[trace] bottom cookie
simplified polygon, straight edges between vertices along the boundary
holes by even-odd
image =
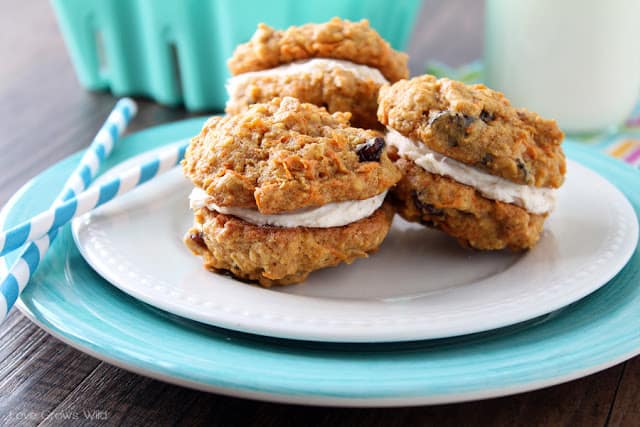
[[[227,272],[240,279],[255,281],[264,286],[295,284],[304,281],[311,271],[353,261],[377,250],[389,231],[394,213],[390,204],[385,203],[369,217],[342,227],[322,228],[284,228],[255,225],[235,217],[218,213],[205,208],[197,210],[195,214],[195,224],[187,233],[184,239],[186,245],[194,254],[202,257],[205,267],[214,271]]]
[[[367,129],[382,129],[381,125],[377,120],[376,112],[377,108],[377,96],[380,85],[370,80],[361,80],[354,76],[351,72],[337,69],[321,73],[301,73],[291,76],[264,76],[248,79],[235,87],[226,106],[226,113],[231,114],[237,114],[247,109],[250,104],[269,102],[276,97],[292,96],[303,102],[325,107],[329,113],[340,112],[351,112],[352,116],[351,121],[352,126]]]
[[[439,229],[454,237],[464,246],[482,250],[497,250],[507,248],[513,251],[525,250],[534,246],[540,237],[546,215],[533,214],[518,206],[488,199],[479,194],[475,189],[447,177],[429,173],[412,162],[401,158],[395,163],[403,171],[403,177],[392,192],[392,200],[399,214],[408,221],[417,222]]]

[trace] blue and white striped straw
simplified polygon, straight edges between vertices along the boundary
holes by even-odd
[[[90,211],[127,192],[176,166],[184,157],[189,142],[186,142],[177,146],[163,151],[152,160],[133,167],[112,180],[99,186],[92,187],[80,194],[67,200],[0,234],[0,257],[20,247],[27,242],[40,238],[56,230],[69,222],[74,218]]]
[[[128,124],[137,112],[137,106],[134,101],[128,98],[119,100],[116,105],[84,154],[78,165],[66,182],[60,194],[54,203],[54,206],[75,196],[85,190],[95,177],[102,163],[111,153]],[[0,284],[0,323],[4,320],[40,263],[57,234],[57,229],[47,235],[28,245],[19,258],[11,267],[7,276]]]

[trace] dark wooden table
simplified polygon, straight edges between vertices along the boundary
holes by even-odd
[[[250,401],[194,391],[149,379],[112,366],[67,346],[35,326],[15,310],[0,328],[0,425],[69,425],[62,418],[65,412],[81,413],[77,424],[89,423],[82,417],[82,410],[100,410],[104,419],[95,423],[114,425],[278,425],[282,424],[366,426],[451,425],[640,425],[640,357],[588,377],[550,388],[509,397],[459,404],[391,409],[344,409],[307,407]],[[86,146],[114,104],[114,98],[107,94],[86,93],[77,83],[48,2],[15,1],[5,2],[0,18],[0,206],[26,181],[49,165]],[[437,59],[457,65],[481,56],[483,2],[472,0],[433,0],[426,3],[417,24],[410,46],[412,74],[420,74],[426,59]],[[166,108],[141,100],[139,113],[129,131],[184,118],[190,115],[183,110]]]

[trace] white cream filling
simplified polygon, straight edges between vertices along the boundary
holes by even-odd
[[[487,198],[517,205],[534,214],[542,214],[553,210],[555,203],[555,190],[550,188],[542,188],[517,184],[503,178],[492,175],[433,151],[424,145],[406,137],[390,128],[385,138],[387,143],[397,148],[399,155],[409,159],[428,172],[449,177],[456,181],[473,187]]]
[[[378,69],[344,60],[320,58],[314,58],[312,59],[298,61],[265,70],[243,73],[228,79],[226,87],[229,95],[232,99],[238,96],[239,87],[247,83],[247,81],[257,77],[265,77],[288,76],[303,73],[318,73],[322,74],[335,69],[340,69],[351,73],[360,80],[371,80],[380,85],[388,83],[386,79]]]
[[[267,225],[290,228],[297,227],[304,227],[323,228],[344,226],[367,217],[374,213],[382,204],[386,195],[386,191],[373,197],[363,200],[348,201],[331,203],[318,207],[300,209],[278,214],[262,214],[256,209],[233,207],[223,207],[213,203],[210,196],[203,190],[197,187],[192,190],[189,197],[191,209],[198,209],[204,207],[223,214],[235,216],[256,225]]]

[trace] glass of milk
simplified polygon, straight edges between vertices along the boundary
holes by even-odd
[[[640,0],[487,0],[485,23],[485,74],[487,85],[504,93],[516,107],[524,107],[546,118],[555,118],[563,130],[570,133],[597,132],[622,123],[634,106],[640,94]]]

